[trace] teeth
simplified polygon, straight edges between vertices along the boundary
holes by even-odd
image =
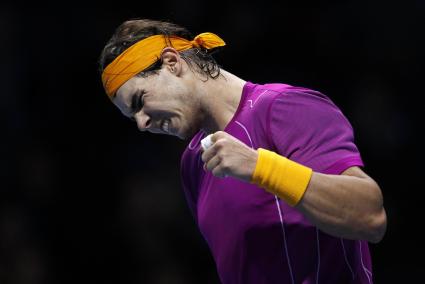
[[[170,124],[169,120],[165,120],[163,123],[162,128],[163,131],[168,133],[169,131],[169,122]]]

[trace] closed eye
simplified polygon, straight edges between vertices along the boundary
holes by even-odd
[[[130,110],[132,116],[134,116],[134,114],[138,112],[142,109],[144,104],[144,100],[143,96],[145,93],[144,91],[140,91],[132,96]]]
[[[144,96],[143,98],[144,92],[143,92],[138,96],[137,105],[137,111],[139,111],[143,108],[144,102]]]

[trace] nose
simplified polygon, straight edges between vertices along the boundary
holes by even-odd
[[[146,114],[141,111],[137,113],[136,113],[134,117],[136,121],[138,129],[141,131],[145,131],[152,127],[152,121],[150,117]]]

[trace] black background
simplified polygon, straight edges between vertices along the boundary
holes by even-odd
[[[425,1],[262,1],[254,2],[180,1],[116,1],[111,4],[79,1],[57,2],[8,2],[0,4],[0,93],[1,97],[0,198],[0,283],[219,283],[213,259],[186,206],[179,179],[179,159],[186,143],[175,138],[142,133],[112,105],[103,90],[96,63],[103,47],[117,26],[126,20],[134,18],[169,20],[186,27],[195,34],[208,31],[218,33],[228,45],[216,58],[222,67],[246,80],[258,83],[281,82],[317,89],[327,95],[340,107],[355,129],[356,141],[365,163],[364,170],[381,185],[388,217],[388,230],[381,243],[371,246],[375,283],[419,283],[425,273],[423,219],[423,167],[420,163],[424,158],[420,135],[423,129],[422,106],[424,71],[424,29]]]

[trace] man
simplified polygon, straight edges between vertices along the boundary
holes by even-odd
[[[226,45],[222,39],[211,33],[204,33],[194,37],[185,29],[171,23],[148,20],[132,20],[122,24],[105,47],[100,58],[103,83],[107,94],[124,115],[136,121],[140,130],[177,136],[182,139],[191,139],[182,157],[181,168],[184,191],[194,218],[210,248],[222,283],[372,283],[371,261],[367,242],[378,243],[386,231],[386,218],[381,190],[375,181],[362,171],[363,164],[354,140],[351,125],[341,112],[329,98],[316,91],[284,84],[270,84],[260,85],[245,81],[218,67],[210,53]],[[205,151],[199,141],[211,133],[212,145]]]

